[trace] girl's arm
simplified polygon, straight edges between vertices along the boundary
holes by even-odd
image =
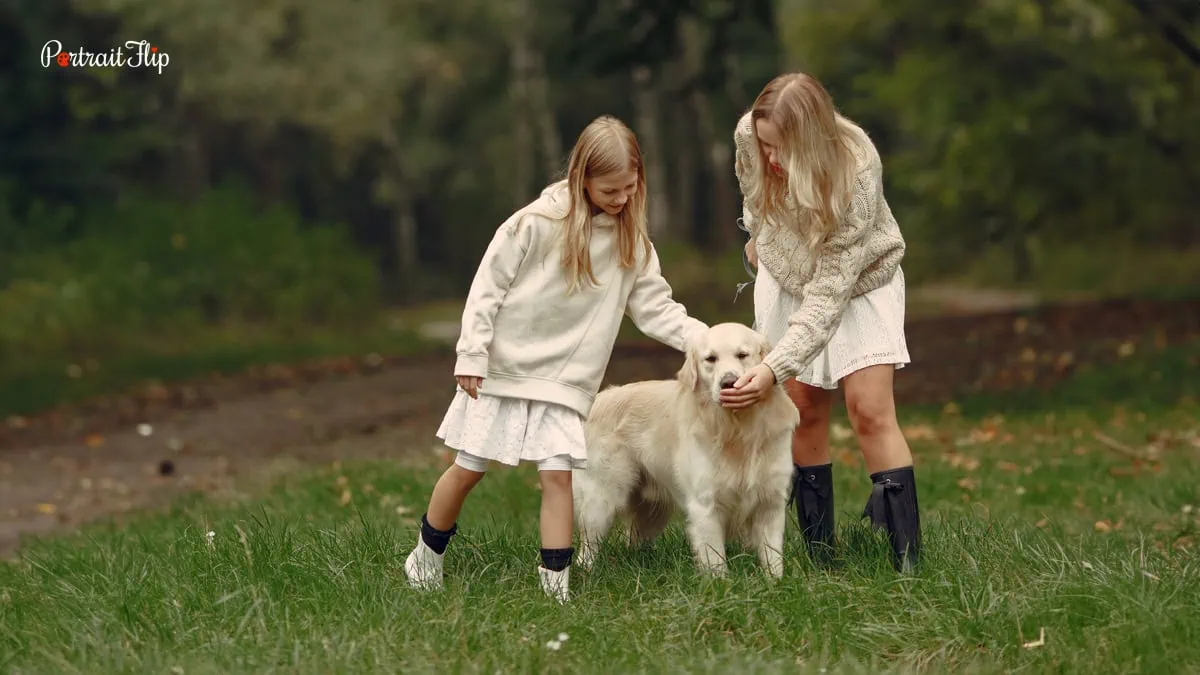
[[[854,285],[867,264],[865,238],[874,221],[876,208],[882,189],[882,167],[876,160],[856,176],[854,196],[848,216],[842,224],[819,248],[813,278],[805,288],[801,304],[789,319],[789,328],[764,361],[772,370],[778,382],[794,377],[824,348],[832,336],[849,301]]]
[[[456,376],[487,377],[488,354],[493,334],[495,316],[533,240],[535,227],[533,223],[522,223],[524,215],[515,215],[499,227],[485,252],[468,294],[462,318],[461,334],[456,346],[457,358],[454,372]]]
[[[750,241],[754,241],[757,235],[757,219],[755,215],[746,205],[747,186],[757,159],[755,144],[750,126],[750,117],[748,113],[739,122],[734,131],[735,157],[734,171],[743,200],[742,209],[742,217],[738,226],[750,235]]]
[[[652,245],[649,258],[642,267],[634,283],[626,305],[626,312],[639,330],[648,336],[680,351],[686,351],[688,343],[698,332],[707,330],[708,326],[702,322],[689,316],[685,307],[672,298],[672,289],[661,273],[661,266],[656,252]]]

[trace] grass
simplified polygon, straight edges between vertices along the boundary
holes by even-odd
[[[559,607],[542,596],[536,580],[538,495],[534,471],[494,470],[470,498],[447,557],[447,590],[433,597],[409,591],[399,569],[440,466],[420,455],[412,464],[364,463],[293,474],[249,503],[230,504],[189,497],[165,513],[145,515],[122,528],[98,523],[75,534],[32,543],[0,570],[0,672],[234,673],[444,672],[753,673],[999,672],[1172,673],[1200,669],[1200,541],[1200,392],[1179,358],[1196,358],[1194,349],[1162,356],[1158,377],[1131,391],[1126,384],[1155,366],[1153,357],[1079,377],[1056,390],[1062,405],[1034,407],[1029,396],[960,403],[958,410],[903,410],[902,421],[917,458],[925,542],[921,574],[901,579],[888,566],[885,546],[855,519],[870,488],[843,419],[833,429],[842,557],[833,569],[814,568],[804,556],[790,524],[783,581],[765,582],[750,554],[736,549],[727,581],[707,580],[694,573],[678,523],[652,548],[628,552],[615,534],[592,573],[573,572],[571,605]],[[1094,432],[1139,449],[1153,439],[1154,458],[1134,460],[1097,439]]]

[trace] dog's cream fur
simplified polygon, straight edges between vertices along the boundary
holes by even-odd
[[[736,538],[755,550],[767,574],[778,578],[783,572],[782,553],[786,507],[792,473],[791,438],[800,418],[796,407],[777,384],[759,404],[734,412],[719,405],[719,392],[764,358],[770,347],[761,335],[742,324],[717,324],[691,345],[676,380],[645,381],[607,389],[598,395],[586,425],[588,467],[573,473],[575,513],[580,536],[579,564],[586,569],[594,562],[598,545],[619,513],[629,517],[631,546],[652,541],[662,532],[677,507],[683,511],[688,536],[698,568],[721,577],[726,573],[725,539]]]

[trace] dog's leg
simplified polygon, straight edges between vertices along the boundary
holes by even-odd
[[[712,493],[708,491],[692,495],[685,507],[687,519],[687,532],[699,570],[721,577],[725,576],[727,568],[725,552],[725,535]]]
[[[630,517],[629,544],[632,549],[653,542],[663,531],[669,522],[672,515],[673,507],[669,495],[664,488],[648,477],[643,470],[639,478],[638,484],[631,493],[628,506],[628,512]]]
[[[620,498],[610,484],[606,484],[586,471],[573,471],[575,516],[579,538],[579,547],[575,562],[582,570],[589,570],[592,566],[599,549],[600,543],[610,530],[618,508]]]
[[[668,504],[641,500],[632,505],[630,511],[631,517],[630,521],[629,544],[632,549],[651,543],[657,539],[670,521],[672,510]]]
[[[780,578],[783,573],[783,548],[786,520],[786,504],[772,504],[759,507],[751,525],[750,537],[764,572],[774,578]]]

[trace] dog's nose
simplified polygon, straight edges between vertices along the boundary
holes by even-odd
[[[735,374],[725,374],[721,379],[719,383],[721,388],[724,389],[732,388],[735,383],[737,382],[738,378]]]

